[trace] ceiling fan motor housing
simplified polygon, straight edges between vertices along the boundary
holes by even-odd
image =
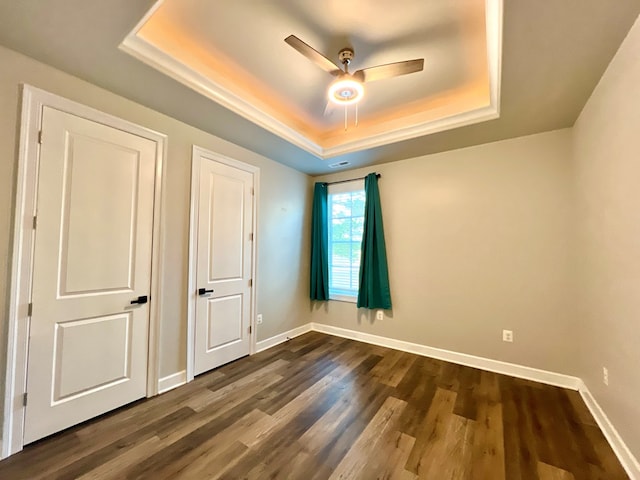
[[[354,56],[354,50],[350,48],[345,48],[340,51],[338,55],[340,62],[344,65],[348,65],[353,60]]]
[[[328,94],[329,100],[337,104],[348,105],[358,102],[364,94],[364,90],[362,84],[351,76],[348,71],[348,66],[355,55],[352,48],[343,48],[338,55],[340,61],[344,66],[344,72],[337,80],[333,82],[329,89]]]

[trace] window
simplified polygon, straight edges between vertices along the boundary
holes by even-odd
[[[329,250],[328,254],[329,266],[329,299],[356,302],[358,293],[361,246],[364,227],[365,195],[363,179],[349,182],[329,185],[328,190],[328,220]]]

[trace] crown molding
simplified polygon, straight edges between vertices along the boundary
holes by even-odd
[[[321,158],[326,159],[345,154],[385,145],[426,135],[440,132],[485,121],[494,119],[500,117],[497,110],[494,106],[490,105],[489,106],[441,118],[435,120],[398,129],[370,136],[366,138],[357,140],[332,147],[323,149],[323,154]]]
[[[120,45],[119,48],[129,54],[210,99],[291,143],[321,158],[324,150],[318,145],[282,122],[254,106],[239,96],[181,62],[135,34],[129,34]]]

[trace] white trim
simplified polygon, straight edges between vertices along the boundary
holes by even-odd
[[[255,322],[257,299],[257,265],[259,198],[260,172],[259,167],[239,161],[194,145],[192,148],[191,177],[189,239],[189,246],[188,261],[189,269],[187,287],[187,338],[186,381],[190,383],[194,378],[195,346],[195,315],[197,298],[196,291],[197,281],[196,277],[197,245],[197,214],[199,206],[200,158],[204,158],[220,163],[251,173],[253,177],[253,214],[252,271],[251,277],[252,279],[250,307],[250,324],[251,328],[250,355],[256,353],[256,339],[257,335]]]
[[[485,7],[487,30],[487,57],[490,85],[490,92],[491,104],[498,118],[500,113],[502,57],[503,17],[503,0],[486,0]]]
[[[160,378],[158,382],[158,394],[161,394],[178,387],[183,385],[187,383],[187,375],[186,370],[182,370],[173,374]]]
[[[197,214],[199,207],[199,178],[200,170],[199,165],[196,165],[196,148],[194,144],[192,148],[191,171],[190,198],[189,227],[188,272],[187,285],[187,338],[186,379],[187,383],[193,381],[195,369],[194,365],[195,361],[195,308],[197,300],[195,296],[196,288],[196,270],[195,266],[197,261]]]
[[[546,384],[566,388],[573,390],[578,390],[581,380],[576,377],[496,360],[437,348],[404,341],[341,328],[323,324],[311,323],[311,330],[319,332],[403,351],[458,364]]]
[[[176,59],[146,40],[137,36],[137,30],[130,33],[119,46],[120,49],[146,64],[167,75],[197,92],[259,126],[279,136],[292,144],[317,156],[322,158],[323,148],[316,143],[271,115],[256,107],[243,98]]]
[[[162,262],[164,222],[162,213],[165,209],[165,177],[163,173],[167,155],[167,135],[152,132],[156,135],[156,143],[158,147],[156,154],[156,164],[153,220],[150,298],[150,319],[148,335],[147,393],[147,397],[157,395],[159,390],[160,344],[160,324],[162,313],[162,285],[164,262]]]
[[[626,472],[632,480],[640,480],[640,464],[624,441],[603,410],[589,390],[585,383],[581,380],[580,382],[579,391],[585,403],[622,465]]]
[[[264,340],[259,341],[256,345],[257,349],[256,353],[264,351],[277,345],[285,342],[288,340],[309,332],[312,331],[312,326],[311,322],[304,325],[273,336]]]
[[[325,148],[225,87],[181,62],[138,35],[139,31],[164,0],[158,0],[119,46],[120,49],[150,66],[162,72],[219,104],[306,151],[322,159],[375,147],[498,118],[500,109],[502,46],[503,0],[485,0],[487,51],[487,61],[489,76],[489,106],[403,128],[392,129],[367,138],[329,148]]]
[[[357,293],[353,295],[336,294],[331,292],[331,290],[330,289],[329,296],[329,300],[356,304],[357,302]]]
[[[160,260],[161,242],[159,233],[161,229],[162,191],[163,176],[162,167],[166,149],[166,136],[157,132],[34,87],[24,84],[22,88],[22,105],[13,232],[11,275],[9,306],[3,436],[2,459],[23,449],[24,407],[21,402],[26,389],[26,379],[29,318],[26,311],[31,297],[31,274],[33,250],[33,232],[32,221],[36,207],[37,179],[37,168],[39,153],[38,133],[41,127],[41,115],[45,105],[83,118],[129,132],[157,143],[153,222],[152,263],[147,382],[147,397],[157,394],[158,344],[160,321],[161,264]]]
[[[323,159],[328,159],[337,156],[377,147],[418,137],[432,134],[499,118],[499,113],[494,105],[484,107],[410,126],[393,130],[388,130],[382,133],[332,147],[322,149],[322,154],[317,156]]]
[[[22,98],[19,157],[18,161],[12,253],[11,284],[9,304],[7,350],[5,386],[2,459],[21,450],[23,443],[23,427],[24,409],[20,400],[26,389],[26,372],[28,319],[27,308],[30,297],[31,273],[31,259],[33,244],[33,233],[29,234],[28,218],[35,214],[35,201],[34,197],[39,146],[37,136],[38,128],[28,128],[34,123],[39,127],[39,109],[30,90],[23,86],[21,90]]]

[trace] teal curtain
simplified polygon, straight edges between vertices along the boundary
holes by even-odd
[[[364,228],[361,251],[361,259],[359,275],[359,290],[357,302],[357,308],[380,309],[392,309],[385,242],[377,174],[371,173],[365,179],[365,192],[366,196],[365,205]]]
[[[311,300],[329,300],[329,295],[328,250],[328,214],[327,210],[328,186],[326,183],[315,183],[312,216],[311,263],[310,296]]]

